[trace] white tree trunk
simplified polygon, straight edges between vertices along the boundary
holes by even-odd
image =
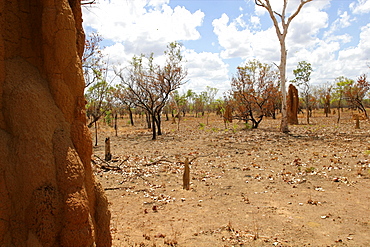
[[[270,5],[270,0],[255,0],[256,5],[263,7],[267,10],[273,23],[280,43],[281,53],[281,58],[279,68],[281,84],[282,102],[282,109],[281,107],[282,116],[280,130],[285,133],[289,132],[288,126],[287,105],[286,79],[286,66],[287,52],[285,42],[285,40],[290,22],[296,17],[304,5],[309,2],[314,0],[300,0],[300,3],[296,11],[289,17],[286,22],[286,11],[288,0],[284,0],[283,5],[282,13],[280,14],[272,10],[271,3]],[[282,28],[280,31],[279,23],[276,18],[276,16],[280,17]]]
[[[281,88],[282,98],[282,106],[281,111],[282,115],[280,129],[283,133],[285,133],[289,132],[288,126],[287,107],[287,101],[286,80],[286,55],[287,53],[285,45],[285,37],[286,36],[282,35],[284,37],[279,37],[279,39],[283,39],[280,41],[281,49],[281,58],[279,67],[280,73]]]

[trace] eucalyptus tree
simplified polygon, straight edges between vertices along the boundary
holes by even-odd
[[[288,31],[289,26],[292,21],[299,13],[304,5],[314,0],[301,0],[296,10],[287,18],[287,10],[288,0],[283,0],[283,5],[281,13],[273,10],[271,4],[271,0],[255,0],[255,4],[266,9],[267,10],[275,28],[276,33],[279,40],[280,46],[280,62],[279,66],[280,76],[280,83],[282,98],[282,106],[281,110],[282,114],[281,126],[280,127],[281,131],[285,133],[289,132],[287,114],[287,103],[286,80],[286,67],[287,53],[286,42],[285,42]]]

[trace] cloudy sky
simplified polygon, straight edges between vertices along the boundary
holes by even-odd
[[[198,93],[205,90],[206,86],[219,88],[219,96],[230,87],[230,79],[237,67],[254,58],[265,63],[279,63],[280,55],[280,48],[271,19],[264,9],[255,5],[254,0],[97,0],[97,4],[91,7],[83,7],[84,26],[86,33],[97,32],[104,38],[104,52],[109,58],[109,63],[124,66],[134,55],[154,53],[155,56],[161,56],[169,42],[178,41],[183,44],[183,54],[187,62],[189,82],[181,88],[180,93],[190,89]],[[288,63],[287,74],[289,80],[293,79],[293,72],[299,61],[306,61],[312,64],[313,72],[311,78],[311,84],[333,82],[336,77],[343,76],[355,79],[362,74],[370,74],[370,0],[314,0],[304,6],[301,12],[292,22],[287,35]],[[300,0],[289,0],[288,11],[294,11]],[[276,11],[280,12],[282,0],[272,0]]]

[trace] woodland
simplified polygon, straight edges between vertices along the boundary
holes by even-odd
[[[289,132],[285,133],[281,130],[282,109],[279,72],[272,66],[253,59],[239,68],[230,81],[231,90],[225,94],[223,99],[215,98],[219,89],[207,87],[206,91],[197,94],[191,90],[181,95],[177,89],[186,81],[186,65],[183,61],[180,50],[181,44],[174,42],[169,44],[165,53],[167,59],[165,65],[156,65],[152,55],[134,56],[129,66],[123,69],[109,68],[101,54],[99,44],[101,37],[95,33],[87,39],[83,66],[85,73],[88,125],[91,129],[93,142],[92,166],[107,195],[112,216],[110,229],[114,246],[207,246],[211,243],[216,246],[367,246],[370,242],[368,234],[370,226],[369,210],[370,200],[370,154],[368,110],[370,106],[369,83],[365,74],[353,79],[340,76],[330,83],[313,87],[310,82],[311,64],[305,61],[300,62],[294,72],[294,79],[290,82],[296,93],[289,88],[288,99],[295,98],[295,108],[288,102],[288,116],[296,115],[296,122],[289,124]],[[108,70],[113,71],[120,83],[115,84],[107,81]]]
[[[298,62],[293,81],[287,82],[285,38],[290,24],[304,6],[313,0],[300,0],[296,11],[286,17],[287,0],[283,1],[282,13],[273,12],[269,0],[255,0],[256,5],[268,10],[280,43],[280,64],[276,65],[252,59],[239,67],[230,80],[230,90],[217,99],[218,88],[207,87],[204,92],[196,93],[192,90],[180,94],[180,87],[187,82],[186,62],[181,53],[181,43],[176,41],[169,43],[164,53],[165,61],[159,64],[153,54],[136,54],[126,68],[109,64],[102,51],[102,37],[95,32],[86,38],[83,28],[81,4],[90,5],[96,1],[39,0],[33,3],[18,1],[0,1],[0,24],[2,28],[0,38],[0,246],[63,246],[74,247],[97,246],[301,246],[370,246],[370,203],[369,82],[365,73],[353,79],[334,74],[335,81],[315,87],[310,83],[311,64],[306,61]]]
[[[102,120],[98,122],[98,145],[94,147],[92,162],[94,173],[101,183],[107,195],[112,216],[111,227],[113,246],[210,246],[267,246],[368,246],[370,225],[370,164],[369,121],[363,117],[356,126],[356,111],[347,108],[342,111],[339,124],[337,114],[332,110],[327,117],[323,109],[314,109],[310,118],[310,124],[306,124],[305,112],[298,115],[299,125],[290,125],[290,134],[282,133],[279,128],[280,113],[275,118],[266,117],[257,129],[253,129],[240,119],[225,124],[223,117],[214,113],[202,115],[189,112],[180,121],[171,119],[166,121],[163,114],[162,135],[151,141],[152,135],[145,118],[139,114],[134,115],[135,126],[132,126],[128,114],[118,118],[118,130]],[[107,159],[104,139],[109,136],[111,159]],[[187,171],[189,180],[184,179]]]
[[[112,215],[111,226],[113,246],[209,246],[211,242],[215,246],[368,246],[370,242],[368,234],[370,225],[369,211],[370,199],[370,154],[368,110],[370,106],[369,92],[370,85],[365,73],[353,79],[338,75],[334,81],[314,87],[309,79],[313,69],[310,63],[301,60],[293,72],[294,79],[289,82],[289,92],[285,96],[285,70],[286,56],[282,53],[280,66],[253,59],[240,66],[230,80],[230,90],[217,99],[218,88],[207,87],[205,91],[198,93],[191,90],[181,94],[178,88],[187,82],[186,63],[181,54],[181,44],[177,42],[169,43],[165,52],[166,62],[160,65],[154,60],[154,54],[134,56],[126,68],[107,64],[101,52],[101,36],[93,32],[86,40],[83,68],[85,75],[88,125],[91,129],[94,142],[92,166],[107,195]],[[279,39],[283,44],[289,24],[300,9],[283,24],[283,30],[276,24]],[[257,4],[268,9],[267,1],[256,1]],[[271,11],[272,21],[274,17],[283,17]],[[302,1],[301,7],[311,1]]]

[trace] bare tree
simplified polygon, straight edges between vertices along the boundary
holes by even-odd
[[[282,109],[281,107],[282,115],[281,125],[280,127],[281,131],[285,133],[289,132],[288,124],[287,111],[287,104],[286,81],[286,67],[287,51],[285,41],[289,26],[291,22],[299,13],[304,5],[309,2],[314,0],[301,0],[299,5],[295,12],[291,16],[287,18],[286,13],[287,6],[288,0],[283,0],[283,6],[282,11],[283,12],[279,13],[273,10],[270,3],[270,0],[255,0],[255,4],[259,6],[263,7],[267,10],[274,25],[280,44],[281,53],[279,69],[280,73],[281,86],[282,98]],[[280,26],[277,18],[281,20]]]
[[[331,110],[331,92],[333,88],[333,85],[328,83],[325,84],[320,86],[317,90],[318,97],[321,102],[322,103],[324,108],[324,112],[327,118]]]
[[[152,139],[155,140],[157,135],[161,135],[161,113],[169,98],[171,93],[180,87],[184,82],[187,72],[182,63],[183,59],[180,50],[180,43],[174,42],[168,45],[168,50],[165,51],[166,59],[166,64],[162,67],[153,63],[153,53],[148,57],[143,56],[138,57],[134,57],[128,69],[126,75],[123,70],[114,72],[121,78],[122,86],[126,88],[127,96],[137,106],[145,110],[150,118],[152,131],[153,135]],[[147,66],[145,66],[143,59],[146,58]]]
[[[99,80],[106,69],[106,65],[104,59],[101,49],[100,44],[104,39],[97,33],[92,32],[89,36],[85,41],[85,47],[84,52],[82,58],[82,66],[84,75],[85,83],[85,88],[86,88],[94,84],[99,82]]]

